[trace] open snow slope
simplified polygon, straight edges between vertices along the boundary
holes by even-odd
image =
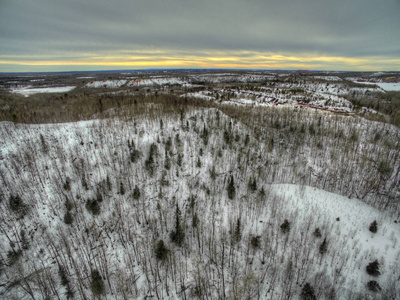
[[[343,253],[336,256],[329,250],[327,254],[328,258],[316,267],[320,272],[324,272],[334,277],[338,269],[346,279],[343,283],[343,299],[347,299],[348,292],[352,289],[363,290],[367,282],[371,280],[378,280],[381,286],[392,284],[400,276],[400,223],[394,223],[393,219],[357,199],[353,199],[312,187],[295,185],[277,184],[271,186],[271,191],[283,199],[287,213],[293,214],[296,224],[305,224],[313,219],[318,223],[322,224],[322,238],[326,237],[328,242],[328,249],[332,246],[337,251]],[[367,265],[374,260],[379,260],[382,275],[377,279],[367,274],[365,270]],[[368,228],[373,220],[376,220],[379,228],[377,233],[370,232]]]

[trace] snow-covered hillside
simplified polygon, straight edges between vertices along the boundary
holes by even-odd
[[[400,223],[394,223],[395,219],[389,217],[357,199],[342,196],[306,186],[288,185],[272,185],[271,190],[285,201],[283,205],[296,221],[296,225],[320,228],[330,245],[337,249],[338,253],[326,253],[331,258],[320,262],[318,268],[321,276],[328,275],[333,279],[339,273],[347,279],[343,283],[343,293],[342,298],[350,298],[351,291],[355,289],[362,291],[365,287],[366,283],[376,278],[367,274],[365,270],[368,264],[376,260],[380,263],[380,271],[383,275],[378,278],[379,284],[388,286],[395,285],[400,273],[399,267],[400,255],[399,243],[400,239]],[[379,225],[379,231],[373,233],[369,230],[369,226],[375,219]],[[323,228],[318,226],[323,223]]]
[[[196,83],[200,82],[211,83],[217,83],[238,82],[248,83],[255,82],[261,82],[275,79],[275,74],[262,75],[254,74],[240,74],[221,73],[217,74],[209,74],[191,75],[189,78],[190,81]]]
[[[85,87],[90,88],[118,88],[126,84],[127,80],[107,80],[103,81],[92,81],[86,84]]]
[[[136,79],[131,81],[126,85],[131,87],[148,86],[153,86],[172,85],[178,85],[187,84],[185,81],[179,78],[171,77],[164,77],[166,78],[158,77],[152,77],[154,78],[142,79]]]
[[[109,299],[159,298],[163,299],[297,299],[309,283],[318,299],[353,299],[360,297],[375,299],[396,299],[400,293],[399,208],[392,200],[398,196],[399,185],[398,128],[382,124],[345,118],[319,113],[299,112],[289,109],[273,109],[249,115],[248,124],[245,118],[249,111],[242,110],[240,119],[232,119],[217,109],[191,109],[182,106],[179,114],[160,114],[157,105],[148,103],[148,114],[132,118],[83,121],[75,123],[30,125],[0,122],[0,178],[2,189],[0,207],[2,214],[0,241],[2,265],[0,294],[4,299],[64,298],[72,294],[78,299],[100,296]],[[380,276],[367,275],[366,266],[378,260]],[[376,280],[382,291],[368,291],[367,284]],[[377,233],[372,233],[368,229],[373,220],[377,220]],[[235,115],[235,108],[225,107],[227,113]],[[316,187],[336,192],[330,193]]]
[[[341,89],[335,85],[303,84],[277,84],[270,87],[266,87],[256,90],[246,90],[224,89],[217,91],[206,91],[192,92],[182,95],[186,97],[192,97],[210,100],[224,101],[224,103],[229,104],[264,106],[279,105],[287,104],[296,106],[303,105],[310,107],[335,111],[349,112],[353,111],[353,104],[341,95],[347,95],[350,91]],[[361,90],[365,93],[367,91]]]

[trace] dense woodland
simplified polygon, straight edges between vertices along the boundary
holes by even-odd
[[[386,94],[386,101],[366,103],[367,98],[351,99],[355,105],[368,106],[388,115],[387,123],[371,121],[354,114],[342,114],[307,108],[238,106],[176,95],[139,92],[135,95],[100,95],[88,90],[61,95],[37,95],[28,99],[8,94],[1,95],[0,126],[0,213],[0,297],[7,299],[338,299],[400,299],[400,253],[398,246],[400,235],[400,157],[400,132],[396,120],[397,106],[390,110],[391,104],[397,103],[399,93]],[[299,203],[318,188],[325,199],[330,192],[369,208],[364,211],[353,211],[366,221],[363,226],[325,214],[315,206]],[[376,246],[365,248],[360,231],[369,239],[388,242],[385,251],[380,252]],[[280,188],[293,192],[290,199]]]

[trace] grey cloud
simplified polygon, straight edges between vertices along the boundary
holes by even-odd
[[[235,0],[224,1],[218,0],[211,1],[175,0],[108,1],[102,0],[68,1],[40,0],[29,1],[2,0],[0,4],[0,54],[34,55],[38,53],[57,53],[71,56],[86,52],[128,50],[154,48],[158,49],[211,50],[240,50],[295,53],[305,53],[310,52],[323,55],[353,56],[377,55],[398,56],[400,52],[400,2],[393,0],[380,1],[370,0],[338,0],[334,1],[316,0],[245,1]]]

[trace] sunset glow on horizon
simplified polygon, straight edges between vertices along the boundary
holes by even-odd
[[[227,53],[229,56],[224,56],[220,53],[216,53],[216,56],[194,55],[174,55],[166,52],[162,53],[158,52],[158,55],[145,55],[141,54],[137,55],[100,56],[92,55],[81,59],[65,60],[56,57],[50,60],[46,60],[40,57],[31,59],[12,57],[5,58],[0,56],[0,65],[3,72],[12,72],[16,70],[20,72],[41,71],[74,71],[114,69],[143,69],[148,68],[171,69],[246,69],[263,70],[274,69],[291,70],[300,69],[340,71],[344,70],[363,71],[399,71],[400,59],[360,58],[317,56],[289,56],[273,54],[251,53],[253,54],[244,56]]]

